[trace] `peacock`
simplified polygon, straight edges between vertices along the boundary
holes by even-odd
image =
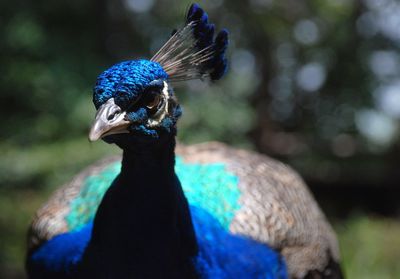
[[[284,164],[260,154],[232,148],[221,143],[213,142],[188,146],[176,144],[177,122],[183,112],[170,84],[193,79],[219,80],[227,71],[226,51],[228,44],[228,31],[223,29],[214,35],[215,25],[208,22],[208,16],[198,4],[192,4],[187,12],[185,25],[172,33],[171,37],[151,59],[126,61],[113,65],[98,76],[93,92],[93,102],[97,111],[89,135],[90,142],[101,139],[122,149],[122,156],[107,158],[90,166],[57,190],[36,214],[29,229],[26,265],[29,278],[307,278],[342,278],[337,240],[332,229],[299,175]]]

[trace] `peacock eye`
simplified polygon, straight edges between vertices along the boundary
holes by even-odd
[[[160,103],[162,99],[160,95],[158,94],[153,94],[149,99],[146,105],[146,107],[150,109],[151,110],[157,107]]]

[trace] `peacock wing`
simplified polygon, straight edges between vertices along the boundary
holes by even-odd
[[[104,194],[120,170],[121,155],[107,158],[93,164],[82,171],[77,175],[68,183],[59,188],[36,213],[31,224],[28,234],[28,250],[33,251],[43,243],[58,235],[76,230],[82,227],[93,219],[99,204]]]
[[[190,165],[207,166],[210,173],[210,166],[217,166],[225,172],[223,181],[216,175],[207,178],[202,187],[206,188],[196,198],[187,193],[193,190],[193,185],[189,185],[188,179],[184,179],[188,174],[178,174],[190,203],[196,202],[218,217],[231,233],[245,236],[279,250],[286,260],[289,273],[293,278],[302,278],[308,274],[315,273],[321,274],[336,273],[340,274],[339,261],[339,252],[337,240],[333,231],[305,183],[298,174],[286,165],[268,157],[248,151],[232,148],[218,142],[212,142],[188,146],[179,145],[176,152],[183,164]]]

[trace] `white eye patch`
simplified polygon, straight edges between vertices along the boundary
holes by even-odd
[[[169,97],[168,89],[168,85],[166,81],[163,81],[163,85],[162,95],[161,95],[164,100],[164,102],[162,108],[158,111],[150,118],[148,119],[147,126],[152,128],[160,125],[162,120],[163,120],[168,113],[168,106],[170,95]]]

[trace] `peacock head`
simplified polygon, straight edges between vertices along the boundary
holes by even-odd
[[[157,138],[164,133],[174,133],[177,120],[181,114],[181,109],[176,99],[168,80],[168,75],[159,63],[147,60],[135,60],[131,61],[122,62],[111,67],[98,76],[94,90],[93,101],[97,110],[95,121],[90,132],[89,137],[91,141],[111,135],[126,134],[145,137]],[[107,137],[108,141],[113,141],[113,137]]]
[[[117,143],[127,138],[131,138],[148,140],[157,139],[165,135],[176,135],[176,123],[182,112],[169,82],[177,82],[186,80],[207,78],[213,80],[218,80],[225,74],[227,66],[225,55],[228,42],[228,34],[226,30],[222,30],[214,38],[214,25],[209,23],[207,14],[195,3],[189,8],[186,18],[186,23],[184,27],[174,32],[172,36],[150,60],[137,60],[122,62],[111,67],[99,75],[94,90],[93,101],[97,111],[95,119],[89,134],[89,139],[93,141],[101,138],[108,142],[113,142]]]

